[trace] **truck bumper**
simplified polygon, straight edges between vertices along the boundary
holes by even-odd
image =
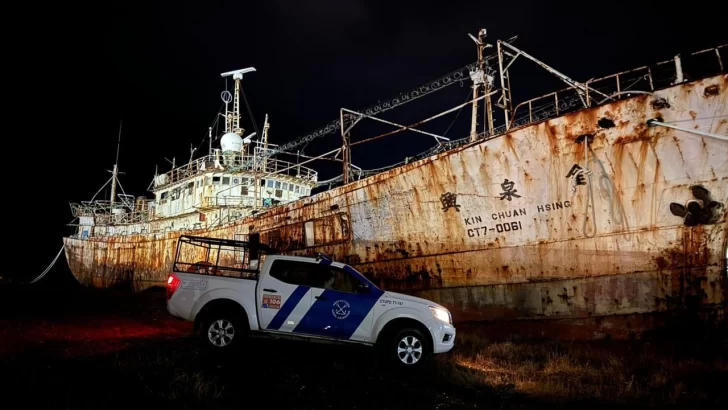
[[[451,325],[437,320],[433,320],[427,324],[433,339],[433,353],[437,354],[441,353],[445,353],[451,350],[454,346],[456,334],[456,329]]]

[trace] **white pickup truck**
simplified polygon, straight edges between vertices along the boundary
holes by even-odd
[[[388,358],[404,366],[418,366],[431,354],[448,352],[453,348],[456,333],[450,312],[442,306],[424,299],[382,290],[353,268],[320,255],[316,258],[277,255],[256,241],[247,242],[203,237],[183,236],[179,240],[175,261],[167,282],[167,309],[171,315],[195,322],[195,330],[206,344],[218,350],[228,350],[239,344],[240,339],[252,333],[309,340],[314,339],[344,343],[357,343],[380,347]]]

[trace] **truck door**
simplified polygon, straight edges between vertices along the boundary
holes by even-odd
[[[276,259],[272,263],[269,273],[262,276],[258,285],[257,298],[261,328],[274,331],[292,332],[299,326],[311,303],[310,281],[311,275],[311,263],[300,262],[296,261]]]
[[[372,310],[383,293],[380,289],[367,287],[356,275],[338,267],[331,266],[329,261],[322,261],[315,273],[313,287],[311,291],[311,307],[303,319],[300,332],[340,339],[361,340],[369,340],[373,322]]]

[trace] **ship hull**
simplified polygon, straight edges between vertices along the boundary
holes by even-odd
[[[181,233],[235,239],[259,232],[262,240],[290,254],[311,255],[322,251],[357,268],[385,288],[420,295],[451,308],[455,320],[552,319],[589,319],[619,315],[649,315],[687,309],[705,312],[722,321],[728,292],[726,273],[728,178],[728,141],[646,123],[653,118],[688,129],[728,136],[728,76],[720,75],[599,106],[519,128],[493,139],[480,141],[215,228],[109,237],[65,238],[66,259],[79,282],[94,287],[128,286],[136,290],[164,284]],[[696,206],[688,202],[708,195],[712,208],[699,214],[681,215],[679,210]],[[657,322],[650,320],[644,327],[653,327]],[[668,104],[653,103],[663,97]]]

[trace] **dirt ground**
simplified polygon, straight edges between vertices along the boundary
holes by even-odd
[[[474,325],[460,326],[455,350],[428,362],[420,372],[404,372],[390,368],[367,348],[265,340],[251,341],[240,353],[226,357],[215,356],[190,337],[191,324],[167,315],[163,290],[152,290],[135,295],[70,287],[62,289],[25,285],[0,285],[0,364],[2,368],[4,399],[24,408],[127,408],[146,404],[157,408],[191,408],[400,409],[405,408],[428,409],[639,408],[724,408],[728,400],[728,357],[723,340],[706,345],[674,340],[587,343],[523,340],[513,337],[488,335],[488,328]]]

